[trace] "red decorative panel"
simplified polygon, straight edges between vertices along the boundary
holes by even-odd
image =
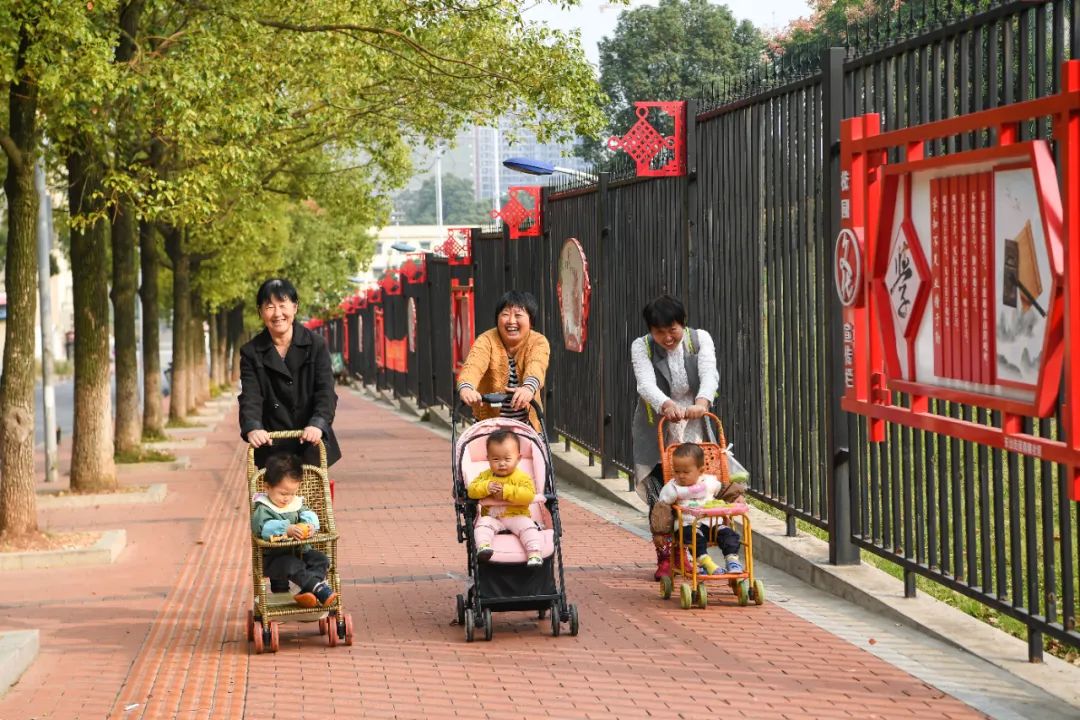
[[[475,317],[473,284],[461,285],[454,280],[451,289],[451,337],[453,370],[455,374],[459,372],[475,338]]]
[[[379,282],[379,286],[386,295],[391,296],[402,295],[402,284],[397,270],[388,268],[385,273],[383,278]]]
[[[369,288],[367,292],[367,300],[369,304],[380,304],[382,301],[382,291],[381,287],[375,287],[373,288]]]
[[[401,276],[409,283],[413,284],[426,282],[427,277],[426,268],[426,253],[410,253],[406,261],[400,268]]]
[[[682,176],[686,174],[686,152],[685,125],[686,101],[640,101],[634,103],[638,119],[622,137],[612,135],[607,142],[608,148],[615,151],[622,150],[628,153],[634,160],[637,167],[636,174],[640,177],[661,177]],[[674,133],[670,136],[664,136],[648,122],[648,113],[653,107],[671,116],[674,120]],[[665,150],[670,151],[673,156],[660,168],[652,168],[652,161]]]
[[[472,232],[471,228],[452,227],[447,229],[448,234],[446,241],[436,249],[438,253],[448,258],[449,265],[471,265],[471,240]]]
[[[508,202],[499,210],[492,210],[490,214],[494,218],[501,218],[510,229],[510,239],[518,239],[524,237],[539,237],[541,233],[541,186],[510,186],[508,192]],[[522,195],[528,201],[528,205],[522,202]]]

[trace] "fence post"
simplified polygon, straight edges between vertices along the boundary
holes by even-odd
[[[549,339],[562,336],[556,330],[556,325],[559,321],[559,317],[552,307],[555,296],[555,280],[558,272],[557,261],[552,260],[555,256],[552,247],[553,240],[549,226],[549,187],[545,186],[541,188],[540,211],[542,230],[539,240],[541,249],[539,267],[542,277],[541,296],[538,300],[541,314],[540,331]],[[557,419],[553,379],[557,374],[549,370],[543,391],[543,404],[549,443],[556,443],[560,437],[556,429]],[[555,360],[556,350],[550,353]]]
[[[697,100],[686,101],[684,124],[685,129],[686,173],[682,180],[683,209],[684,213],[684,244],[681,255],[680,280],[681,286],[675,296],[681,296],[688,302],[697,297],[698,279],[698,264],[695,260],[696,255],[697,235],[696,221],[698,216],[698,204],[699,196],[696,178],[698,159],[696,135]],[[701,317],[699,306],[691,312],[696,312],[696,317]]]
[[[608,408],[608,381],[615,376],[606,371],[605,344],[603,340],[607,316],[611,310],[606,283],[609,269],[606,265],[606,252],[610,234],[610,224],[608,214],[608,190],[610,182],[610,172],[601,172],[598,177],[597,196],[597,223],[599,230],[598,252],[595,264],[590,264],[590,270],[595,279],[594,293],[596,312],[594,316],[596,321],[595,336],[598,346],[598,380],[599,390],[598,435],[602,478],[617,477],[617,470],[611,456],[614,446],[613,438],[614,428]]]
[[[826,376],[829,380],[830,399],[823,425],[826,452],[824,472],[827,485],[829,532],[829,563],[836,565],[859,564],[859,550],[852,541],[849,418],[839,405],[844,387],[842,356],[842,307],[830,280],[833,276],[832,242],[840,232],[840,126],[843,115],[844,60],[846,51],[842,48],[827,48],[822,53],[823,193],[824,226],[827,232],[825,249],[818,254],[819,277],[826,279],[826,298],[823,330],[829,341],[825,347]]]

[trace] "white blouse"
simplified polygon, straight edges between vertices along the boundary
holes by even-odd
[[[666,359],[671,379],[671,396],[666,395],[657,385],[655,369],[648,353],[647,336],[635,339],[631,347],[631,358],[639,395],[659,414],[664,403],[671,399],[680,409],[692,406],[698,398],[704,398],[711,403],[717,390],[719,381],[714,343],[708,331],[697,329],[698,345],[697,349],[699,382],[699,388],[690,388],[685,362],[688,342],[688,331],[684,335],[683,342],[672,351],[668,352]],[[695,422],[691,427],[686,420],[666,424],[669,442],[701,442],[704,438],[703,423]]]

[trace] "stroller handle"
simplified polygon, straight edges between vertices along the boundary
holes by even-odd
[[[304,431],[298,428],[297,430],[271,431],[268,433],[271,439],[293,439],[300,438]],[[327,459],[325,443],[321,440],[317,443],[319,450],[319,454],[320,468],[325,470],[327,466]],[[249,467],[254,468],[254,455],[256,448],[249,444],[248,451]]]
[[[710,412],[706,412],[701,419],[705,421],[711,420],[715,425],[717,432],[717,443],[722,447],[727,447],[727,441],[724,429],[721,421],[718,416]],[[658,421],[657,426],[658,446],[662,456],[668,447],[665,443],[664,426],[668,421],[666,417],[661,416]]]
[[[489,405],[502,404],[510,402],[513,397],[513,393],[505,392],[499,393],[487,393],[481,395],[482,403]],[[543,409],[536,400],[534,395],[534,399],[530,400],[529,405],[537,414],[538,419],[543,423],[544,418]],[[459,399],[455,404],[453,412],[455,421],[462,408],[466,407],[466,404]]]

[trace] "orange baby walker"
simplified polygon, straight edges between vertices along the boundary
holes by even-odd
[[[666,600],[673,594],[676,576],[682,580],[679,586],[680,606],[683,610],[696,606],[704,609],[708,604],[707,584],[711,582],[727,582],[740,606],[746,606],[752,599],[758,606],[765,602],[765,590],[762,581],[754,577],[751,521],[748,506],[744,503],[707,503],[701,506],[682,508],[674,504],[673,541],[671,574],[660,579],[661,596]],[[699,523],[706,522],[709,527],[707,536],[710,542],[715,542],[717,530],[724,518],[728,524],[733,517],[740,517],[742,524],[742,543],[745,550],[745,572],[710,575],[699,572],[697,561],[697,532]],[[731,482],[727,442],[722,424],[717,416],[708,412],[703,419],[715,425],[717,442],[699,442],[705,456],[704,473],[715,475],[725,487]],[[673,454],[679,443],[665,444],[664,427],[667,418],[660,418],[658,425],[658,437],[664,484],[670,482],[673,475]],[[692,517],[692,540],[689,546],[683,544],[683,513]],[[688,563],[687,550],[690,554]]]

